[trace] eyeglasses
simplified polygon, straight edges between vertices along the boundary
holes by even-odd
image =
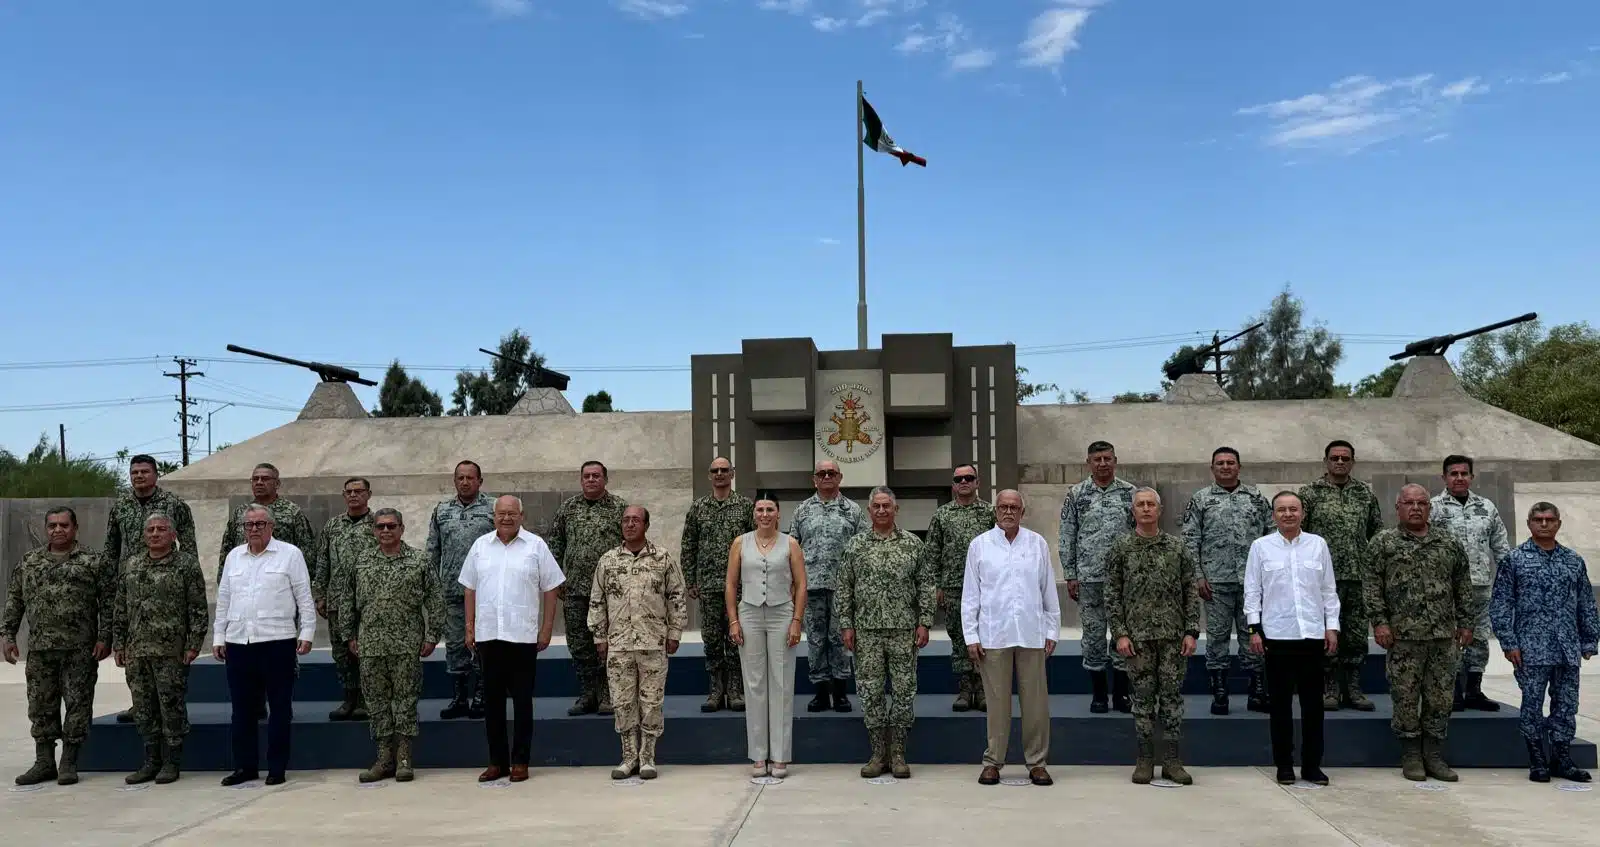
[[[1326,459],[1327,462],[1340,464],[1349,463],[1353,463],[1353,457],[1339,456],[1331,456]]]
[[[958,484],[975,482],[977,479],[977,475],[958,475],[953,477],[953,481]]]
[[[375,524],[375,529],[379,531],[391,531],[398,530],[401,528],[399,524],[387,523],[381,523],[379,524]]]
[[[1004,513],[1022,512],[1022,507],[1021,506],[1009,504],[1002,504],[995,507],[996,512]]]
[[[841,476],[840,472],[832,470],[815,471],[815,476],[818,478],[827,479]]]
[[[272,523],[268,521],[250,521],[243,523],[243,527],[248,530],[251,529],[261,529],[266,528],[272,525]]]

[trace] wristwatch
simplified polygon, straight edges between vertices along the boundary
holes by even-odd
[[[1200,634],[1198,630],[1190,630],[1186,631],[1185,635],[1191,638],[1198,640]]]
[[[1260,624],[1251,624],[1247,626],[1247,633],[1251,635],[1263,635]]]

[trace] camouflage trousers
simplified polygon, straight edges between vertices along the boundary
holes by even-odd
[[[1080,620],[1082,629],[1081,644],[1082,666],[1084,670],[1093,673],[1102,673],[1109,662],[1115,670],[1124,671],[1128,669],[1126,660],[1114,650],[1109,640],[1109,624],[1105,602],[1103,582],[1081,582],[1079,594]]]
[[[663,705],[668,665],[668,657],[664,650],[608,650],[605,667],[614,713],[614,725],[619,736],[638,730],[645,737],[660,737],[664,731]]]
[[[1547,737],[1552,745],[1570,744],[1575,737],[1577,712],[1579,697],[1579,667],[1571,665],[1544,665],[1536,666],[1524,664],[1515,670],[1515,677],[1522,692],[1519,728],[1524,739],[1536,743]],[[1544,703],[1547,690],[1550,702],[1549,717],[1543,715]]]
[[[1337,652],[1335,656],[1324,658],[1325,672],[1331,675],[1337,667],[1360,668],[1369,652],[1369,638],[1372,630],[1364,599],[1362,584],[1359,580],[1336,580],[1336,590],[1340,603],[1340,626]]]
[[[1245,672],[1260,673],[1263,667],[1263,657],[1248,650],[1249,637],[1244,609],[1244,591],[1242,583],[1210,583],[1212,599],[1205,602],[1206,668],[1212,671],[1230,670],[1230,651],[1232,639],[1237,636],[1239,643],[1240,666]]]
[[[1454,685],[1459,659],[1457,646],[1451,638],[1417,640],[1396,640],[1388,651],[1386,669],[1394,710],[1391,726],[1397,738],[1410,739],[1423,735],[1438,740],[1446,739],[1452,710]]]
[[[914,630],[859,630],[855,631],[855,656],[858,664],[857,691],[862,703],[866,727],[870,730],[886,728],[909,729],[914,722],[914,705],[917,689],[917,653]]]
[[[1187,669],[1187,658],[1183,656],[1181,639],[1134,642],[1135,655],[1127,660],[1127,670],[1130,679],[1132,712],[1137,736],[1141,741],[1154,739],[1155,725],[1159,722],[1163,739],[1175,741],[1181,738],[1185,709],[1181,690]]]
[[[958,676],[977,672],[967,653],[967,646],[964,636],[961,614],[962,591],[961,587],[942,589],[942,602],[941,609],[944,616],[946,629],[950,644],[952,673]]]
[[[1473,624],[1471,643],[1462,652],[1460,671],[1467,673],[1482,673],[1486,671],[1489,658],[1488,639],[1491,633],[1491,624],[1489,619],[1488,608],[1493,586],[1482,586],[1474,585],[1472,588],[1473,600],[1479,610]]]
[[[465,608],[465,597],[455,597],[447,595],[444,600],[445,609],[444,636],[447,670],[450,675],[464,675],[475,669],[481,670],[481,664],[466,647]]]
[[[92,717],[94,691],[98,676],[98,665],[89,648],[74,649],[29,650],[25,668],[26,689],[32,738],[38,742],[64,741],[71,744],[82,744],[86,739]]]
[[[607,683],[605,674],[609,674],[609,661],[604,672],[601,666],[592,631],[588,624],[589,597],[574,595],[569,591],[563,600],[564,633],[575,674],[578,679],[581,692],[599,698],[604,692]]]
[[[831,680],[848,680],[852,675],[852,658],[843,643],[834,607],[835,591],[820,589],[807,591],[805,618],[805,635],[807,646],[808,678],[813,684]]]
[[[331,643],[331,655],[342,689],[346,692],[355,692],[361,688],[361,661],[349,651],[348,642],[351,634],[345,633],[335,613],[330,612],[327,616],[328,627]]]
[[[724,602],[724,593],[720,587],[715,590],[701,589],[699,603],[701,636],[704,648],[704,663],[708,674],[714,676],[720,673],[728,674],[730,679],[740,677],[740,657],[738,648],[732,641],[728,633],[729,625]]]
[[[189,666],[177,657],[128,657],[126,661],[126,680],[132,696],[132,710],[139,733],[148,745],[164,740],[170,746],[181,745],[190,729],[186,701]]]
[[[418,735],[417,706],[422,686],[422,664],[419,656],[413,653],[408,655],[380,656],[361,656],[359,661],[372,737],[380,740],[396,735],[414,738]]]

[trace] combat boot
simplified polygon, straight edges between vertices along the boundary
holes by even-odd
[[[58,767],[57,784],[65,786],[77,784],[79,780],[77,761],[82,744],[64,742]]]
[[[1426,775],[1435,779],[1446,782],[1456,782],[1459,778],[1456,772],[1447,764],[1442,755],[1442,740],[1423,736],[1423,764]]]
[[[1092,688],[1090,711],[1095,714],[1104,714],[1108,712],[1108,686],[1105,672],[1094,672],[1089,672]]]
[[[708,672],[709,680],[709,691],[706,701],[701,704],[700,710],[704,713],[711,713],[719,711],[724,705],[725,694],[722,674],[716,670]]]
[[[596,713],[600,715],[614,715],[614,708],[611,699],[608,682],[601,682],[597,699]]]
[[[412,737],[398,734],[395,738],[395,749],[396,763],[395,778],[397,782],[411,782],[414,778],[414,772],[412,756]]]
[[[1401,739],[1401,764],[1403,775],[1407,780],[1418,782],[1426,781],[1427,773],[1423,763],[1422,752],[1422,739],[1418,737]]]
[[[467,718],[475,720],[484,719],[486,712],[484,696],[484,682],[482,672],[473,674],[472,695],[467,707]],[[503,702],[500,707],[504,708]]]
[[[1338,711],[1340,707],[1340,696],[1339,675],[1342,671],[1338,666],[1330,668],[1325,667],[1324,676],[1324,683],[1323,706],[1325,711]]]
[[[832,689],[833,701],[833,711],[840,713],[847,713],[852,711],[852,705],[848,697],[848,680],[834,680]]]
[[[16,784],[20,786],[30,786],[57,779],[58,775],[55,754],[55,743],[51,742],[36,742],[36,760],[29,770],[15,778]]]
[[[1180,743],[1178,739],[1166,738],[1164,742],[1165,753],[1161,771],[1162,777],[1180,785],[1193,785],[1193,778],[1182,765]]]
[[[1130,692],[1130,681],[1126,671],[1113,670],[1112,707],[1117,711],[1124,714],[1130,714],[1132,710]]]
[[[1464,699],[1464,708],[1495,713],[1500,710],[1500,704],[1486,696],[1482,690],[1483,672],[1468,672],[1466,676]]]
[[[584,685],[582,691],[567,712],[568,716],[576,716],[595,713],[598,707],[598,698],[588,686]]]
[[[1341,704],[1359,711],[1368,712],[1374,711],[1376,707],[1361,690],[1361,664],[1344,668],[1343,683],[1343,695]]]
[[[328,714],[328,721],[339,722],[352,720],[357,708],[358,694],[355,689],[344,689],[341,704]]]
[[[453,687],[453,696],[447,705],[440,711],[440,720],[452,720],[466,717],[468,712],[470,685],[470,680],[467,674],[457,674],[451,676]]]
[[[126,776],[124,781],[128,785],[137,785],[152,781],[162,769],[163,765],[160,744],[146,742],[144,746],[145,757],[141,766],[134,772]]]
[[[395,776],[395,752],[391,737],[385,737],[377,740],[377,757],[373,765],[359,774],[358,779],[360,783],[373,783]]]
[[[807,704],[807,711],[814,713],[829,710],[831,706],[830,687],[831,681],[823,680],[814,684],[815,690],[815,695]]]
[[[972,710],[973,689],[970,675],[963,674],[958,677],[958,692],[951,706],[953,712],[963,713]]]
[[[1214,670],[1209,673],[1211,691],[1213,698],[1210,708],[1210,713],[1214,715],[1228,715],[1230,707],[1227,685],[1227,670]]]
[[[363,722],[368,721],[370,717],[364,698],[364,693],[361,689],[357,689],[355,707],[350,718],[352,721]],[[479,687],[479,699],[481,702],[481,681]]]
[[[181,776],[182,744],[176,745],[167,745],[163,757],[162,766],[155,778],[155,783],[159,785],[166,785],[178,781]]]
[[[1569,743],[1563,743],[1551,742],[1551,771],[1554,776],[1574,782],[1585,783],[1590,782],[1592,778],[1589,772],[1578,767],[1571,758]]]
[[[727,677],[725,687],[727,694],[727,707],[734,712],[745,712],[744,692],[742,676],[738,669],[724,671]]]
[[[982,682],[981,676],[977,673],[972,673],[968,675],[971,682],[973,694],[973,709],[982,712],[987,712],[987,705],[986,694]]]
[[[614,767],[611,772],[611,778],[615,780],[625,779],[639,771],[639,747],[637,735],[637,731],[631,730],[620,736],[622,751],[622,759],[618,766]]]
[[[1270,713],[1270,698],[1267,690],[1264,672],[1260,671],[1252,671],[1249,676],[1249,693],[1247,701],[1247,710],[1252,712],[1265,713]]]
[[[657,743],[659,736],[644,735],[641,740],[639,756],[639,774],[642,780],[651,780],[657,778],[658,774],[655,761]]]
[[[860,770],[861,777],[867,779],[876,778],[884,773],[888,756],[888,729],[868,729],[871,752],[869,760]]]
[[[1547,783],[1551,781],[1551,771],[1542,740],[1526,740],[1526,744],[1530,762],[1529,775],[1529,780],[1534,782]]]
[[[907,729],[897,727],[890,730],[889,752],[891,773],[897,779],[907,779],[911,777],[911,771],[905,759]]]
[[[1139,731],[1136,727],[1137,745],[1136,762],[1131,781],[1135,784],[1145,785],[1150,783],[1154,778],[1155,759],[1154,740],[1152,735],[1148,732]]]

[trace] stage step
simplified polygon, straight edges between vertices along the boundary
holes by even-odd
[[[1245,711],[1243,697],[1234,697],[1232,715],[1210,716],[1208,696],[1186,696],[1185,761],[1196,766],[1262,766],[1271,764],[1267,717]],[[1052,730],[1050,761],[1052,765],[1131,765],[1135,748],[1131,716],[1119,714],[1092,715],[1085,696],[1051,696]],[[700,713],[698,696],[669,696],[665,702],[666,730],[657,755],[662,764],[732,764],[746,762],[745,715],[731,712]],[[541,766],[596,766],[616,764],[620,749],[610,716],[567,717],[568,697],[543,697],[535,700],[534,764]],[[354,769],[370,766],[374,751],[368,723],[332,723],[325,718],[336,702],[296,702],[291,770]],[[986,740],[986,714],[952,714],[948,696],[924,694],[916,699],[917,720],[908,743],[908,758],[916,764],[977,764]],[[1399,748],[1390,731],[1391,699],[1374,695],[1377,711],[1366,713],[1344,710],[1328,714],[1326,724],[1327,767],[1398,767]],[[1465,712],[1452,717],[1447,755],[1455,767],[1526,768],[1516,709],[1505,707],[1499,713]],[[858,700],[853,713],[806,713],[804,696],[795,696],[794,756],[796,763],[852,763],[866,760],[868,746]],[[446,701],[432,698],[419,704],[422,728],[413,756],[419,768],[474,768],[486,765],[483,721],[439,721],[436,716]],[[185,768],[192,771],[230,771],[229,706],[212,702],[190,706],[192,728],[185,750]],[[142,759],[142,745],[135,728],[107,716],[95,720],[79,766],[88,771],[132,771]],[[1580,766],[1596,767],[1596,746],[1581,739],[1572,749]],[[1020,731],[1014,726],[1010,761],[1021,762]]]

